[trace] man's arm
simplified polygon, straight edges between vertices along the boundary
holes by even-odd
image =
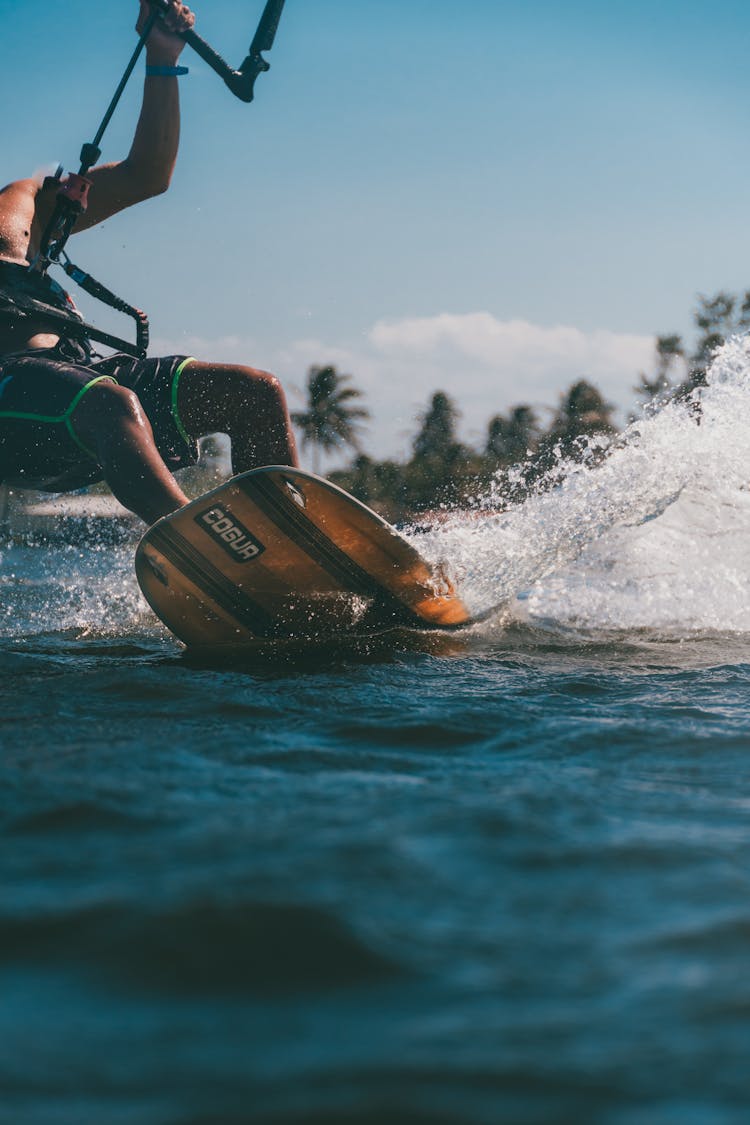
[[[76,224],[74,233],[93,227],[121,210],[167,190],[175,164],[179,142],[180,120],[178,81],[176,77],[146,77],[141,112],[130,152],[122,162],[95,167],[88,175],[92,182],[88,208]],[[171,12],[153,28],[146,46],[147,65],[174,66],[185,44],[177,33],[193,26],[194,16],[188,7],[177,0],[171,0]],[[136,30],[140,33],[149,13],[147,0],[140,0],[140,14]]]

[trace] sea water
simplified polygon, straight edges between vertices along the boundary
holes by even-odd
[[[248,1122],[350,1123],[741,1123],[750,1117],[750,352],[739,339],[722,350],[697,401],[667,404],[635,422],[603,458],[558,467],[554,487],[500,513],[497,492],[413,541],[456,573],[462,595],[487,621],[455,637],[322,650],[220,665],[191,657],[155,622],[136,589],[131,545],[4,547],[0,575],[0,806],[3,835],[0,908],[0,1123],[199,1125]]]

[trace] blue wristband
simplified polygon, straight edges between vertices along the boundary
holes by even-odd
[[[148,64],[146,67],[146,73],[147,77],[178,77],[189,73],[189,67],[181,66],[152,65]]]

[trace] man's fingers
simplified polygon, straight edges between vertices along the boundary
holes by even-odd
[[[159,21],[171,32],[179,34],[192,28],[195,23],[195,16],[188,6],[177,0],[170,0],[169,10],[160,14]],[[150,14],[150,6],[147,0],[140,0],[140,9],[136,29],[140,35]]]
[[[180,33],[190,29],[194,26],[195,20],[195,16],[189,8],[178,0],[171,0],[169,12],[165,12],[162,18],[167,27],[173,32]]]

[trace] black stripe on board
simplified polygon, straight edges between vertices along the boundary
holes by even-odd
[[[424,627],[428,624],[340,548],[306,516],[303,510],[270,477],[259,474],[240,478],[237,482],[249,498],[259,506],[264,513],[318,565],[324,569],[334,580],[353,592],[369,598],[397,624]]]
[[[256,636],[266,638],[278,636],[281,631],[278,625],[268,613],[228,579],[209,561],[203,557],[182,534],[167,524],[153,530],[148,541],[167,558],[209,598]]]

